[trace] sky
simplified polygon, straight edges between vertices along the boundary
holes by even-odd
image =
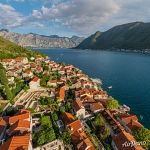
[[[148,22],[150,21],[150,0],[0,0],[0,29],[4,28],[14,32],[25,33],[31,33],[29,32],[45,35],[50,35],[69,36],[69,37],[73,35],[84,36],[84,37],[94,33],[99,30],[100,31],[105,31],[116,25],[137,21]]]

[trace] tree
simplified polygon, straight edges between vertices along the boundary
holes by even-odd
[[[107,109],[116,109],[120,106],[119,105],[118,101],[111,97],[107,100],[107,101],[106,105]]]
[[[97,127],[98,126],[104,126],[105,125],[105,121],[102,115],[100,114],[99,114],[95,117],[95,121],[94,121]]]
[[[52,113],[52,119],[55,121],[59,120],[58,119],[58,117],[56,112]]]
[[[70,145],[71,143],[71,137],[69,132],[68,131],[64,131],[61,136],[62,139],[65,145]]]
[[[150,146],[150,130],[146,128],[143,127],[133,132],[133,134],[136,140],[140,142],[143,141],[147,144],[143,145],[144,148],[148,148],[149,150]]]
[[[59,110],[61,111],[59,112],[63,112],[62,113],[66,111],[64,106],[60,106]]]
[[[40,121],[42,126],[42,127],[51,128],[52,126],[52,122],[51,124],[50,117],[48,116],[42,116]]]
[[[37,131],[33,132],[33,143],[34,141],[36,145],[39,146],[43,145],[44,144],[52,141],[56,139],[56,136],[53,128],[52,123],[49,116],[42,116],[40,121],[41,125],[41,127],[39,131]]]
[[[43,78],[40,80],[40,86],[45,87],[47,84],[46,80]]]
[[[11,101],[12,101],[13,97],[12,91],[10,89],[8,85],[8,79],[7,78],[5,68],[4,70],[3,66],[0,66],[0,82],[3,86],[4,84],[4,89],[3,89],[5,94],[6,94],[7,99]]]
[[[39,145],[43,145],[45,142],[45,136],[44,132],[40,132],[37,136],[38,136],[37,143]]]
[[[110,128],[109,128],[105,126],[104,132],[102,134],[101,132],[101,137],[103,140],[110,136]]]

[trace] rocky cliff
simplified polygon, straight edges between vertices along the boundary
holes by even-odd
[[[10,32],[6,29],[2,29],[1,31],[0,29],[0,36],[1,36],[17,44],[25,47],[42,48],[71,48],[75,47],[81,43],[84,39],[85,38],[81,37],[74,36],[70,38],[66,37],[60,37],[56,35],[48,36],[40,35],[32,33],[26,34],[22,34],[18,33]]]

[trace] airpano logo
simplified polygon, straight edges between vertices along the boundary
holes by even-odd
[[[143,146],[147,144],[147,141],[141,141],[139,142],[135,141],[127,142],[126,140],[126,142],[122,144],[122,147],[126,148],[124,147],[130,147]]]

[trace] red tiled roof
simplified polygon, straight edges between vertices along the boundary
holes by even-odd
[[[80,130],[76,131],[71,135],[71,137],[72,141],[75,145],[79,143],[83,140],[87,138],[87,136],[84,131]]]
[[[25,57],[19,57],[15,58],[15,61],[20,62],[24,60],[25,59],[27,58]]]
[[[82,125],[80,120],[77,120],[71,123],[67,126],[70,130],[71,134],[75,133],[74,132],[78,130],[82,130]]]
[[[125,131],[121,131],[120,133],[113,137],[113,140],[115,144],[118,149],[119,150],[144,150],[141,146],[137,145],[133,146],[134,147],[128,146],[126,147],[122,145],[126,142],[130,142],[133,141],[131,142],[135,141],[136,143],[136,141],[133,136],[129,133],[128,133]]]
[[[123,115],[119,117],[126,123],[126,125],[132,130],[137,129],[142,127],[143,126],[139,121],[138,123],[138,119],[136,115],[126,114]]]
[[[84,107],[80,99],[78,99],[73,102],[73,107],[75,110],[76,111],[80,110],[81,108],[85,108]]]
[[[130,128],[132,130],[136,130],[144,126],[140,123],[140,122],[132,120],[131,122],[127,124],[128,128]]]
[[[9,122],[10,124],[14,123],[19,120],[23,120],[31,118],[30,117],[30,111],[26,110],[21,110],[19,113],[14,116],[13,116],[9,118]]]
[[[2,59],[2,62],[7,62],[5,63],[13,61],[13,59]]]
[[[35,68],[36,66],[37,65],[32,63],[31,66],[31,68]]]
[[[66,125],[72,123],[75,119],[71,113],[64,112],[62,115],[62,118],[64,122]]]
[[[92,106],[93,111],[98,111],[96,110],[104,109],[104,107],[101,103],[97,102],[93,103],[91,103],[91,108]]]
[[[14,132],[17,131],[22,132],[26,131],[30,129],[30,121],[22,120],[18,120],[18,121],[11,125],[8,131],[9,136],[10,135]]]
[[[65,90],[66,92],[65,87],[61,87],[59,93],[59,97],[61,101],[64,101],[65,99]]]
[[[138,121],[138,119],[136,115],[126,114],[125,114],[120,117],[126,124],[127,124],[131,122],[132,120],[137,121]]]
[[[0,116],[0,135],[2,133],[7,125],[7,123],[2,116],[1,118]]]
[[[84,149],[89,150],[96,150],[94,147],[92,142],[87,138],[85,139],[78,144],[77,146],[77,150],[86,150]]]
[[[26,135],[24,136],[13,136],[13,137],[9,139],[1,145],[0,146],[0,150],[28,150],[29,146],[30,139],[30,135]]]
[[[36,82],[40,79],[38,77],[34,77],[32,80],[34,82]]]
[[[52,83],[57,83],[57,80],[50,80],[47,82]]]

